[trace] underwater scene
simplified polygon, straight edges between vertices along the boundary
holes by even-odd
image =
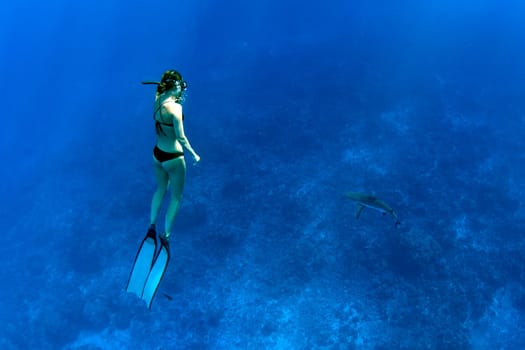
[[[377,350],[402,349],[525,350],[525,4],[518,1],[471,0],[455,1],[378,0],[282,1],[107,1],[91,2],[22,0],[2,3],[0,13],[0,112],[1,200],[0,349],[137,350],[202,349],[354,349]]]

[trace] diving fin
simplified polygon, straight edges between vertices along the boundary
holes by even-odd
[[[170,259],[170,254],[169,243],[165,237],[160,237],[161,244],[160,245],[160,249],[156,257],[145,284],[143,290],[142,299],[146,301],[148,308],[150,308],[153,299],[156,293],[162,279],[164,275],[168,264]]]
[[[131,273],[128,282],[126,291],[135,294],[141,299],[145,284],[153,264],[156,251],[157,250],[156,233],[154,229],[150,228],[142,242],[137,253]]]
[[[164,274],[170,258],[169,244],[165,237],[160,237],[160,245],[158,242],[156,232],[154,228],[150,228],[147,233],[139,248],[128,283],[126,291],[136,295],[147,303],[149,309]]]

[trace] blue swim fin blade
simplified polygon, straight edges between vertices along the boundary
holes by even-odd
[[[140,298],[142,297],[143,291],[148,277],[154,261],[157,248],[157,243],[155,230],[149,229],[138,250],[128,282],[126,291],[135,294]]]
[[[160,248],[154,260],[153,265],[148,276],[143,290],[142,299],[146,301],[148,308],[150,308],[153,299],[156,294],[161,281],[166,271],[170,258],[170,253],[169,244],[167,240],[163,237],[161,237],[160,240],[161,241]]]

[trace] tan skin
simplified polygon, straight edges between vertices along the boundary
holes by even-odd
[[[157,221],[161,206],[169,185],[171,196],[165,219],[165,237],[169,239],[173,223],[179,209],[184,185],[186,170],[186,164],[184,156],[162,162],[160,162],[153,156],[154,170],[157,181],[157,188],[152,199],[150,219],[150,224],[154,225]],[[163,126],[163,133],[157,134],[157,147],[166,152],[182,152],[185,148],[193,159],[195,165],[200,161],[200,157],[192,148],[184,132],[182,106],[179,102],[182,92],[179,86],[174,87],[174,88],[156,96],[155,105],[155,111],[161,106],[160,110],[155,115],[155,119],[163,123],[173,123],[173,127]]]

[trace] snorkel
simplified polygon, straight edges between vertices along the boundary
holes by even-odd
[[[144,81],[140,84],[145,85],[157,85],[161,84],[159,82],[151,81]]]
[[[182,76],[178,71],[174,70],[166,70],[163,75],[160,82],[152,81],[143,81],[142,84],[145,85],[157,85],[157,96],[174,89],[174,91],[172,92],[177,101],[182,103],[185,99],[185,90],[187,89],[187,85],[186,81],[182,77]]]

